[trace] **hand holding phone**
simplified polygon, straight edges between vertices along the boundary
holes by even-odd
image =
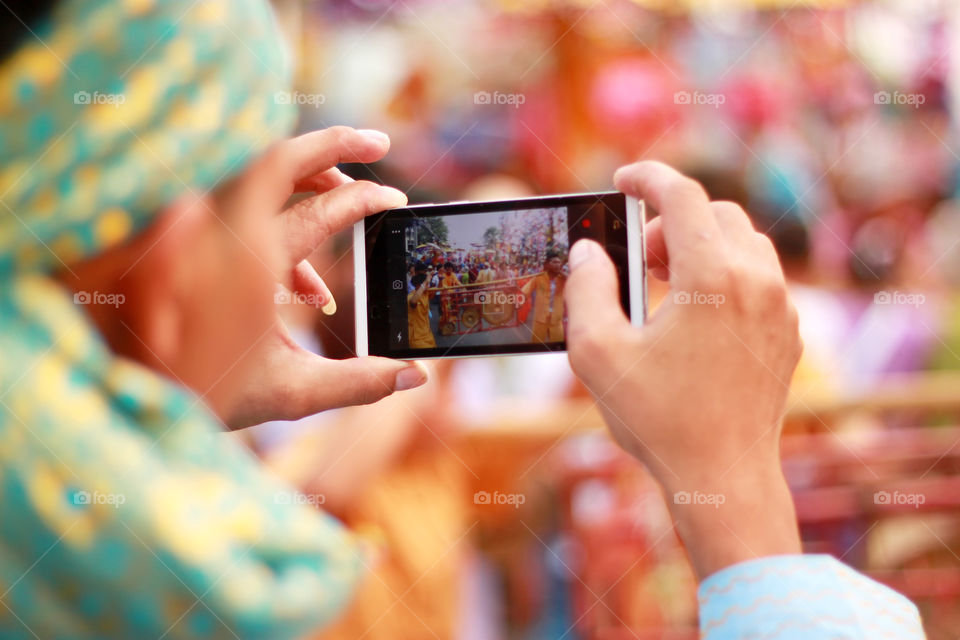
[[[598,245],[582,243],[574,247],[568,292],[570,360],[576,374],[592,392],[615,440],[644,463],[661,485],[697,572],[701,578],[731,564],[759,556],[799,553],[800,545],[791,497],[780,468],[779,437],[789,384],[801,350],[797,318],[775,250],[767,237],[755,231],[743,209],[730,202],[711,202],[699,184],[661,163],[643,162],[623,168],[616,174],[615,184],[626,193],[646,199],[660,214],[647,228],[652,263],[669,279],[670,293],[642,328],[633,327],[612,303],[618,292],[615,267]]]

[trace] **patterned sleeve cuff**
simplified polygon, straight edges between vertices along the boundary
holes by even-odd
[[[701,640],[765,638],[779,640],[819,638],[887,638],[899,640],[913,640],[925,637],[917,609],[908,599],[894,591],[862,575],[828,555],[787,555],[762,558],[730,566],[712,575],[702,582],[699,591]]]

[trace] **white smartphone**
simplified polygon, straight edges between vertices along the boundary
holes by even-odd
[[[567,258],[571,245],[581,238],[592,238],[604,246],[618,269],[621,307],[634,324],[642,324],[647,313],[646,264],[643,232],[645,203],[618,192],[606,192],[535,197],[498,201],[416,205],[382,212],[357,223],[354,230],[357,354],[413,359],[524,354],[565,350],[566,313],[563,294],[568,274]]]

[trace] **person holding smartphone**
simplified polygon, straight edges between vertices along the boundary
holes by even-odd
[[[166,0],[162,2],[11,0],[0,7],[0,352],[0,637],[89,639],[186,638],[294,639],[331,622],[341,612],[364,572],[365,551],[340,522],[299,501],[295,489],[268,472],[238,441],[223,436],[222,430],[317,413],[328,408],[367,403],[427,381],[419,365],[382,358],[326,359],[299,347],[279,319],[274,302],[298,299],[332,311],[333,297],[306,257],[331,234],[368,214],[407,203],[403,192],[347,177],[335,167],[341,162],[375,162],[386,154],[390,141],[384,133],[337,127],[288,140],[296,110],[289,102],[287,56],[269,6],[260,0]],[[313,194],[287,208],[293,191]]]

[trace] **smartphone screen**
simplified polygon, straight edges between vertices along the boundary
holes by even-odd
[[[564,295],[569,272],[568,261],[570,246],[580,238],[592,238],[605,246],[618,270],[621,306],[628,316],[644,313],[643,296],[631,295],[631,285],[643,284],[642,250],[635,260],[632,274],[628,245],[642,246],[639,206],[618,191],[491,202],[412,206],[385,212],[358,223],[355,238],[357,261],[358,299],[366,302],[357,306],[358,352],[397,358],[457,357],[561,351],[565,349],[566,315]]]

